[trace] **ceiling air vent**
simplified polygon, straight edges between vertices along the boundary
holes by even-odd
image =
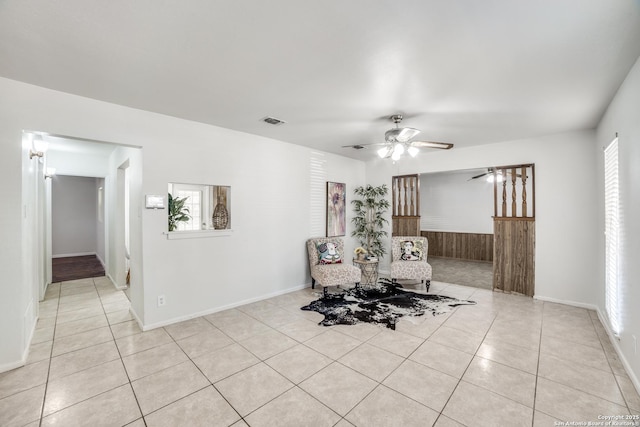
[[[272,117],[268,116],[261,119],[261,120],[266,123],[273,125],[281,125],[286,123],[285,121]]]

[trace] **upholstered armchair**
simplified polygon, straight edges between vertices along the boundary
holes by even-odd
[[[327,287],[353,283],[358,286],[361,280],[361,270],[346,259],[344,252],[344,242],[342,238],[336,237],[331,237],[327,238],[312,238],[307,241],[307,247],[310,269],[312,280],[312,288],[315,288],[316,280],[323,288],[324,295],[327,295]]]
[[[427,238],[420,236],[392,236],[392,251],[391,274],[392,282],[395,283],[399,279],[404,279],[419,280],[424,283],[427,291],[429,290],[432,273],[432,267],[427,261],[428,243]]]

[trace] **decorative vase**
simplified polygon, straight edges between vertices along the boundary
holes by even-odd
[[[214,229],[226,229],[228,225],[229,216],[228,211],[225,205],[221,203],[219,203],[215,206],[212,217],[212,221]]]

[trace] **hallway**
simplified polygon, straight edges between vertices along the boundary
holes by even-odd
[[[47,290],[44,301],[40,303],[39,319],[32,341],[26,366],[0,375],[0,425],[23,425],[27,422],[34,421],[30,426],[38,426],[43,409],[45,415],[113,388],[110,384],[126,378],[114,339],[141,331],[129,311],[130,303],[124,293],[116,289],[107,277],[98,277],[51,284]],[[64,421],[64,413],[57,413],[54,417],[43,421],[42,425],[47,425],[51,422],[58,425],[75,425]],[[126,413],[128,405],[138,410],[132,394],[127,402],[112,402]],[[113,393],[104,393],[104,398],[113,398]],[[45,391],[48,397],[46,404],[42,407]],[[114,368],[113,360],[117,360],[120,367]],[[75,382],[75,386],[68,381]]]

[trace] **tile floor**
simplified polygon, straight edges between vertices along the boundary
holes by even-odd
[[[128,311],[129,303],[124,293],[115,290],[104,277],[51,285],[40,307],[40,317],[26,366],[0,375],[0,426],[245,426],[553,426],[558,421],[598,421],[598,415],[640,415],[640,400],[594,312],[475,288],[433,282],[431,292],[476,300],[477,306],[462,306],[445,315],[400,320],[396,332],[371,325],[321,327],[319,314],[299,310],[315,296],[308,289],[142,333]]]

